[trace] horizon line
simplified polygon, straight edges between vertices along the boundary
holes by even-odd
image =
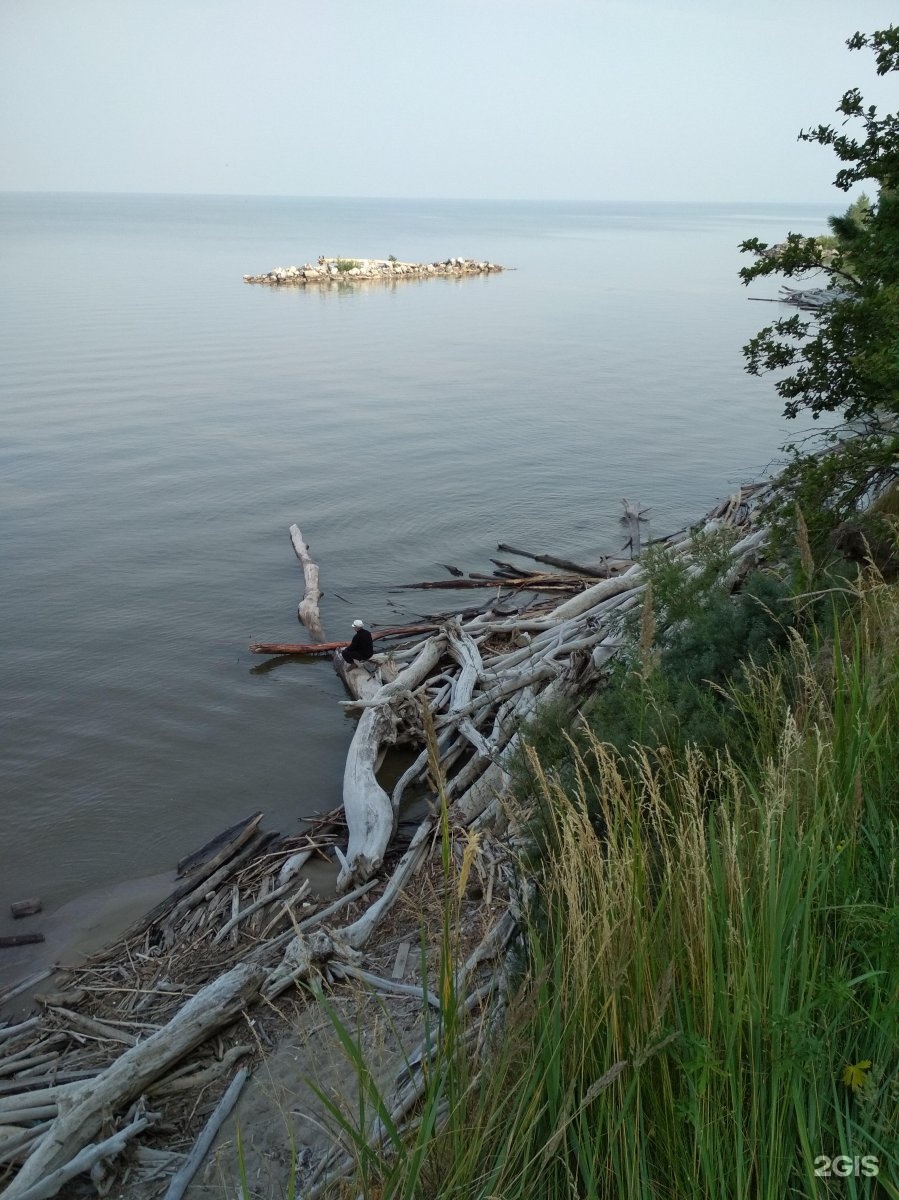
[[[681,198],[647,198],[523,197],[493,197],[424,195],[420,196],[276,193],[252,192],[202,192],[57,189],[43,188],[27,189],[2,188],[0,192],[2,196],[67,196],[185,198],[208,199],[251,199],[319,201],[345,201],[420,203],[499,204],[665,205],[671,204],[734,206],[751,204],[807,206],[811,204],[827,206],[829,201],[806,198],[801,200],[780,198],[755,199]]]

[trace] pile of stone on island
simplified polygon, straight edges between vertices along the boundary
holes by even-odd
[[[302,266],[278,267],[263,275],[244,275],[244,282],[251,283],[303,286],[309,284],[327,285],[353,283],[365,280],[390,281],[401,278],[478,275],[501,272],[504,268],[499,264],[471,259],[453,258],[431,263],[400,262],[394,259],[361,259],[320,257],[315,265],[307,263]]]

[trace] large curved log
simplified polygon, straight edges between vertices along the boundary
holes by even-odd
[[[441,634],[431,638],[422,646],[418,657],[393,680],[380,687],[363,711],[348,752],[343,780],[343,801],[349,836],[345,859],[337,881],[337,891],[345,891],[356,883],[363,882],[379,869],[395,829],[396,814],[390,797],[377,781],[376,774],[383,746],[396,740],[397,724],[391,701],[409,693],[424,682],[439,662],[446,648],[446,637]]]
[[[343,892],[355,883],[368,879],[381,865],[395,827],[395,814],[391,799],[377,781],[375,773],[382,745],[394,743],[396,736],[396,721],[388,704],[365,709],[359,722],[348,752],[343,779],[343,797],[349,835],[344,865],[337,879],[337,891]]]
[[[323,634],[319,610],[319,602],[323,594],[319,587],[319,568],[311,559],[300,529],[296,524],[292,524],[289,529],[290,539],[296,554],[303,567],[305,590],[304,595],[298,606],[298,618],[314,638],[322,640]]]

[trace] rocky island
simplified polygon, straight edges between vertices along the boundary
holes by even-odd
[[[434,276],[460,276],[488,274],[504,271],[504,266],[484,260],[453,258],[427,263],[400,262],[394,257],[383,259],[326,258],[321,256],[315,265],[307,263],[301,266],[277,267],[265,274],[243,276],[245,283],[304,286],[310,284],[329,286],[375,280],[392,281],[401,278],[420,278]]]

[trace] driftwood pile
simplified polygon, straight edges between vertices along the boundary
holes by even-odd
[[[129,1195],[179,1200],[246,1078],[245,1066],[277,1037],[274,1002],[305,1003],[321,988],[349,981],[388,995],[413,993],[439,1007],[425,980],[409,985],[378,963],[378,934],[402,895],[407,898],[435,868],[435,771],[442,777],[453,838],[477,828],[481,876],[474,948],[458,969],[459,990],[469,1007],[501,1004],[504,973],[496,965],[515,933],[520,897],[507,854],[509,839],[502,799],[523,722],[551,699],[577,700],[595,688],[606,665],[629,643],[624,617],[642,603],[646,574],[638,562],[618,557],[587,570],[561,559],[561,573],[537,574],[501,561],[493,578],[472,580],[490,590],[478,607],[428,621],[427,635],[355,668],[338,663],[353,697],[346,705],[360,717],[347,757],[342,809],[289,839],[261,831],[258,812],[179,864],[183,883],[114,947],[56,978],[33,1015],[0,1026],[0,1184],[2,1200],[46,1200],[86,1172],[101,1196],[115,1185]],[[738,579],[767,540],[757,516],[767,484],[741,490],[711,511],[699,526],[663,540],[670,553],[690,564],[697,532],[732,529],[731,578]],[[318,575],[298,528],[290,536],[305,571],[301,619],[315,638],[321,637]],[[313,896],[303,870],[313,855],[337,856],[339,898],[326,903]],[[424,1043],[396,1096],[394,1118],[410,1114],[421,1094],[434,1040]],[[315,1166],[302,1194],[315,1197],[352,1164],[339,1144]],[[378,768],[387,747],[410,743],[418,753],[388,793],[379,783]],[[394,841],[400,808],[412,795],[431,799],[430,810],[404,846]],[[632,543],[639,531],[639,509],[627,507]],[[427,923],[426,911],[410,917],[413,945],[417,919]],[[213,1110],[191,1153],[197,1126]]]
[[[0,1026],[0,1185],[7,1181],[4,1197],[54,1196],[73,1175],[89,1170],[103,1195],[104,1162],[118,1154],[132,1137],[178,1128],[205,1088],[227,1080],[236,1063],[258,1051],[260,1033],[250,1024],[227,1046],[209,1043],[257,998],[272,973],[266,966],[302,928],[309,928],[329,914],[309,901],[310,883],[301,873],[312,856],[324,854],[344,832],[340,813],[316,822],[304,834],[285,839],[260,830],[261,813],[256,813],[178,864],[183,881],[170,896],[124,935],[123,940],[79,967],[56,974],[55,990],[34,996],[39,1011],[26,1019]],[[129,1160],[136,1177],[152,1175],[178,1158],[165,1151],[147,1151]],[[103,1134],[112,1116],[125,1113],[112,1146]],[[344,911],[354,897],[344,897]]]
[[[323,986],[363,987],[388,999],[417,997],[440,1007],[427,982],[403,983],[410,945],[418,945],[417,915],[408,912],[404,962],[392,972],[377,952],[366,953],[400,897],[415,887],[434,894],[433,818],[427,818],[403,847],[395,848],[388,878],[368,882],[327,903],[313,896],[303,870],[312,856],[328,852],[347,835],[339,811],[317,822],[303,835],[284,839],[261,830],[258,812],[182,862],[183,883],[117,943],[82,966],[57,972],[53,990],[35,996],[35,1014],[0,1025],[0,1194],[6,1200],[36,1200],[59,1195],[76,1176],[88,1173],[97,1193],[179,1200],[248,1078],[248,1070],[287,1032],[293,1013]],[[495,989],[490,965],[515,930],[508,917],[493,919],[507,910],[512,873],[485,842],[477,857],[484,884],[471,927],[487,931],[459,973],[459,988],[471,1005],[487,1003]],[[407,1110],[421,1093],[427,1062],[436,1049],[432,1041],[422,1045],[415,1068],[397,1086],[396,1112]],[[344,1169],[345,1149],[338,1144],[310,1168],[321,1188]]]
[[[783,285],[780,289],[780,302],[794,306],[807,311],[816,311],[847,298],[850,294],[847,289],[837,285],[825,288],[796,289]]]
[[[847,298],[849,291],[836,285],[823,288],[809,288],[799,289],[782,284],[777,297],[749,297],[749,299],[759,302],[786,304],[810,312],[817,312],[830,305]]]
[[[509,781],[508,764],[518,749],[521,725],[542,705],[557,699],[577,700],[595,687],[609,661],[629,644],[624,629],[624,617],[641,603],[647,582],[640,562],[617,558],[571,574],[572,563],[565,563],[566,574],[533,575],[500,562],[495,576],[427,582],[411,586],[490,586],[489,601],[458,616],[443,616],[439,630],[419,644],[375,657],[390,677],[374,683],[354,668],[347,683],[356,696],[344,706],[361,717],[348,753],[342,798],[349,834],[346,852],[338,851],[342,866],[337,888],[344,891],[379,872],[403,802],[412,790],[433,791],[422,727],[423,707],[433,720],[452,818],[465,824],[489,825],[500,816],[501,797]],[[757,485],[738,492],[709,513],[697,530],[684,530],[661,542],[672,556],[690,563],[698,531],[706,534],[728,527],[734,531],[731,551],[734,581],[767,540],[767,530],[753,526],[753,518],[767,486]],[[385,749],[400,742],[421,747],[417,757],[387,794],[376,775]],[[638,537],[639,509],[624,503],[631,543]]]

